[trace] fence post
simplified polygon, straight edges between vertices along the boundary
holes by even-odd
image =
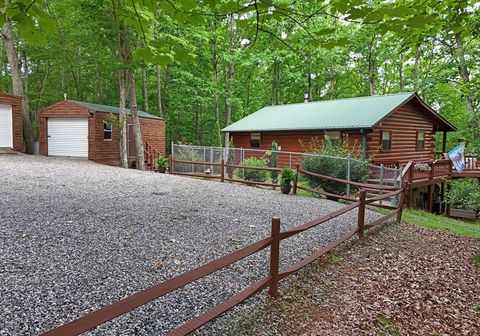
[[[293,180],[293,194],[297,194],[298,177],[300,168],[300,164],[298,162],[296,165],[295,171],[296,169],[296,173]]]
[[[169,173],[172,174],[174,173],[173,168],[173,164],[172,159],[173,161],[172,155],[169,155],[168,160],[168,165]]]
[[[225,162],[223,158],[221,160],[221,182],[224,182],[225,172]]]
[[[358,228],[357,233],[360,239],[363,237],[365,221],[365,217],[366,199],[366,191],[365,189],[361,189],[359,193],[359,199],[360,203],[358,209]]]
[[[270,274],[271,280],[269,290],[269,295],[274,298],[278,297],[279,268],[280,246],[280,218],[274,217],[272,220],[271,234],[272,240],[270,252]]]
[[[400,186],[402,187],[402,191],[399,196],[399,201],[397,217],[396,221],[398,225],[399,223],[400,225],[402,216],[403,211],[405,195],[405,188],[404,186]]]
[[[194,148],[192,145],[191,152],[191,161],[195,161],[195,153]],[[191,165],[192,169],[192,173],[195,173],[195,167],[193,163]]]
[[[409,169],[408,188],[407,208],[411,209],[413,205],[413,190],[412,183],[413,185],[414,168],[414,164],[412,164]]]
[[[351,156],[349,153],[347,156],[347,181],[349,181],[350,183],[351,177]],[[346,193],[347,197],[350,197],[350,184],[347,183],[346,189]]]
[[[446,206],[446,216],[449,217],[451,216],[451,201],[450,203],[447,199]],[[452,185],[450,181],[447,184],[447,193],[451,193],[452,187]]]

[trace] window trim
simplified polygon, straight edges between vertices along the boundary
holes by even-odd
[[[113,123],[109,122],[104,120],[103,123],[103,141],[107,141],[109,142],[113,140]],[[105,132],[109,132],[110,134],[110,138],[108,139],[105,138]],[[104,128],[108,125],[110,125],[110,130]]]
[[[417,131],[416,134],[416,149],[417,151],[421,151],[425,150],[426,140],[426,132],[424,131]],[[423,146],[421,149],[419,146],[419,134],[420,134],[423,133]]]
[[[381,152],[387,152],[392,150],[392,143],[393,133],[391,130],[387,129],[381,130],[380,143],[380,148]],[[387,132],[390,134],[389,148],[383,148],[383,135],[386,131]]]
[[[249,138],[250,142],[250,148],[256,148],[260,149],[261,148],[262,140],[262,133],[260,132],[250,132],[250,140]],[[259,136],[258,143],[258,147],[252,145],[252,137],[254,134],[258,134]]]

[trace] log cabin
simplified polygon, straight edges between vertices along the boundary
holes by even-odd
[[[321,144],[326,135],[331,139],[348,138],[349,145],[358,155],[377,163],[394,163],[403,165],[410,161],[424,161],[433,160],[435,156],[435,138],[437,133],[442,132],[441,152],[445,152],[446,134],[457,129],[430,107],[414,91],[395,94],[328,100],[308,103],[292,104],[265,107],[250,115],[226,127],[221,131],[226,132],[236,148],[255,148],[269,150],[273,141],[278,143],[282,151],[297,152],[304,152],[313,138]]]

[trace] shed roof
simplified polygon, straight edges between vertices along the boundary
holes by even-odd
[[[70,100],[74,103],[95,111],[108,113],[119,114],[119,107],[110,106],[106,105],[92,103],[88,102]],[[160,117],[140,110],[138,110],[138,113],[139,117],[164,120]],[[131,115],[131,113],[130,109],[125,109],[127,115]]]
[[[322,101],[307,103],[281,105],[265,107],[250,115],[226,127],[221,131],[228,132],[277,131],[300,130],[339,130],[370,129],[392,112],[412,99],[417,99],[425,111],[430,114],[441,130],[452,131],[456,128],[437,113],[425,103],[421,99],[415,92],[403,92],[403,93],[375,96],[360,97]]]

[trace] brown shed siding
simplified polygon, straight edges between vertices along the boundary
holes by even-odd
[[[294,131],[285,131],[283,132],[261,132],[261,145],[260,149],[267,150],[271,149],[271,143],[274,141],[278,143],[282,151],[295,152],[303,152],[307,150],[314,138],[319,139],[320,145],[323,141],[325,132],[323,131],[306,132]],[[230,133],[233,140],[233,145],[237,148],[251,148],[250,143],[250,132]],[[350,147],[355,149],[355,155],[361,155],[361,135],[359,131],[350,131],[348,132],[344,131],[343,134],[348,135]]]
[[[108,117],[108,113],[97,112],[96,115],[95,157],[93,160],[100,163],[116,165],[120,163],[119,142],[119,130],[117,125],[113,125],[112,136],[112,141],[105,141],[103,137],[103,128],[104,122]],[[140,118],[143,140],[150,143],[155,148],[165,155],[165,120],[146,118]],[[127,123],[131,123],[131,117],[128,116]]]
[[[23,123],[21,113],[22,101],[22,97],[0,92],[0,104],[7,105],[12,105],[12,119],[13,141],[13,150],[24,152],[23,133]]]
[[[105,164],[118,165],[120,161],[119,144],[119,132],[118,128],[115,124],[112,131],[112,141],[105,141],[103,137],[103,128],[104,122],[109,114],[102,112],[90,111],[86,108],[73,102],[66,100],[50,106],[41,111],[39,119],[40,147],[40,155],[48,155],[48,118],[89,118],[88,126],[89,130],[88,153],[88,159],[96,162]],[[160,119],[140,118],[143,138],[144,142],[148,142],[165,156],[165,121]],[[131,117],[128,117],[127,122],[131,123]]]
[[[373,161],[398,161],[401,163],[405,163],[411,160],[417,161],[430,160],[434,158],[434,137],[435,133],[433,121],[422,108],[415,103],[409,102],[388,115],[384,120],[379,123],[367,137],[367,157],[373,159]],[[390,150],[381,150],[381,134],[382,130],[391,131],[392,135],[391,141],[392,143]],[[417,132],[425,132],[425,146],[423,150],[417,150]]]

